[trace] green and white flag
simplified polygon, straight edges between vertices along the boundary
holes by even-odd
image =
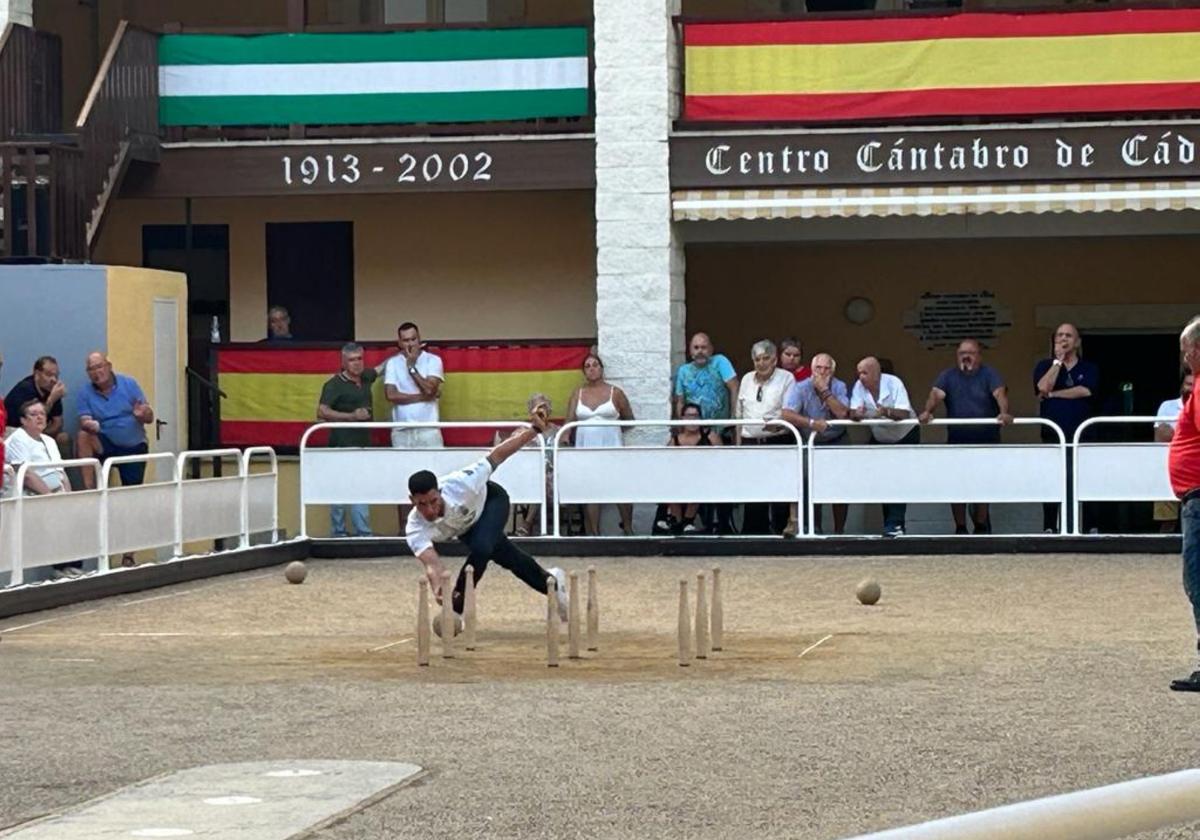
[[[491,30],[440,30],[342,34],[281,34],[246,36],[182,34],[159,37],[160,122],[164,125],[251,125],[464,122],[579,116],[589,113],[588,30],[582,26]]]

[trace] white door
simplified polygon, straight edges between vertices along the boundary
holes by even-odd
[[[151,452],[179,452],[178,390],[180,367],[178,340],[178,301],[173,299],[156,299],[154,301],[154,401],[152,406],[156,419],[153,429],[147,429]],[[159,480],[167,480],[170,476],[168,464],[159,464]]]

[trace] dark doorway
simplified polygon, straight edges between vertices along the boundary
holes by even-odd
[[[348,341],[354,338],[354,291],[353,226],[351,222],[306,222],[302,223],[270,223],[266,225],[266,250],[268,306],[284,306],[290,314],[292,336],[299,341]],[[264,311],[263,320],[265,337],[266,315]]]
[[[1180,355],[1177,333],[1092,333],[1082,331],[1084,356],[1100,368],[1100,392],[1093,404],[1093,416],[1155,416],[1161,402],[1179,396]],[[1097,525],[1101,533],[1145,533],[1159,530],[1153,519],[1153,504],[1146,502],[1096,503]],[[1153,441],[1153,427],[1149,424],[1114,425],[1101,426],[1091,433],[1085,431],[1083,441]]]
[[[214,317],[222,340],[229,340],[229,233],[227,225],[191,225],[189,245],[187,225],[143,225],[143,267],[183,272],[187,277],[188,303],[187,334],[188,355],[187,364],[189,426],[188,447],[192,449],[210,448],[217,443],[215,394],[202,380],[215,380],[210,367]]]

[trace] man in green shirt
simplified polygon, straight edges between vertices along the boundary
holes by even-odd
[[[346,343],[341,350],[341,371],[326,382],[322,389],[316,418],[323,422],[366,422],[372,420],[372,398],[371,387],[378,374],[376,369],[365,369],[363,347],[356,343]],[[347,537],[345,517],[347,507],[356,536],[372,537],[367,504],[353,504],[344,506],[330,506],[331,537]],[[329,447],[366,447],[370,445],[370,432],[366,428],[361,430],[341,428],[330,431]]]

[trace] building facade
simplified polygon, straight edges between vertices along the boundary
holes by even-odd
[[[0,125],[4,140],[47,128],[82,137],[81,189],[89,198],[81,244],[58,255],[106,263],[183,270],[189,275],[189,364],[205,372],[214,318],[223,343],[263,340],[268,305],[288,305],[298,340],[390,342],[400,321],[417,321],[427,339],[464,342],[593,340],[641,419],[668,417],[672,369],[683,361],[687,335],[702,330],[745,372],[755,339],[797,336],[807,354],[832,352],[845,379],[865,354],[884,357],[920,402],[962,338],[976,337],[1009,384],[1015,412],[1037,413],[1031,373],[1056,323],[1075,322],[1104,377],[1099,403],[1146,414],[1177,389],[1176,331],[1199,307],[1191,272],[1199,254],[1200,180],[1194,145],[1200,141],[1200,11],[1072,4],[1032,14],[1005,3],[932,4],[907,0],[603,0],[486,0],[209,2],[126,0],[9,2],[0,14],[59,41],[58,125]],[[6,241],[40,249],[15,207]]]

